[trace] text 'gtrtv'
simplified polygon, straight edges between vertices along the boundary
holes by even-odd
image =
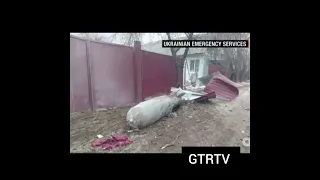
[[[192,164],[220,164],[222,163],[227,164],[229,160],[230,154],[224,155],[226,154],[190,154],[189,157],[189,163]]]

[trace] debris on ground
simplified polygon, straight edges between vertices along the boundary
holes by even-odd
[[[170,113],[169,117],[178,117],[178,116],[176,112],[171,112],[173,113]]]
[[[140,129],[152,124],[161,119],[162,117],[167,116],[172,112],[173,108],[180,104],[182,101],[181,97],[185,94],[182,90],[179,89],[174,91],[169,95],[164,95],[156,97],[140,103],[137,105],[133,107],[127,112],[127,116],[126,119],[128,123],[132,128],[136,129]]]
[[[181,133],[178,135],[177,136],[171,143],[167,144],[164,146],[160,148],[162,150],[170,146],[176,145],[175,144],[175,143],[179,137],[183,134],[181,130]]]
[[[202,92],[205,87],[206,86],[202,86],[196,85],[195,87],[191,86],[186,86],[185,89],[189,91],[198,92]]]
[[[140,129],[152,124],[159,120],[165,116],[172,117],[177,117],[177,113],[172,113],[173,109],[179,105],[184,101],[188,101],[203,102],[211,98],[215,98],[216,96],[215,91],[207,93],[200,93],[184,90],[180,88],[176,88],[172,87],[170,95],[164,95],[156,97],[151,98],[147,98],[147,100],[138,104],[130,109],[127,113],[126,119],[130,127],[136,129]]]
[[[181,97],[183,101],[184,100],[187,101],[191,101],[200,97],[204,95],[203,93],[198,93],[190,91],[184,90],[183,90],[185,93],[185,95]],[[178,90],[178,88],[171,88],[171,92],[172,91]]]
[[[70,115],[70,153],[181,153],[181,147],[186,146],[240,146],[241,153],[250,153],[250,147],[246,147],[240,139],[246,138],[250,138],[250,111],[246,111],[245,108],[250,108],[250,87],[239,88],[240,92],[238,97],[230,102],[222,101],[218,99],[214,99],[213,103],[208,104],[196,103],[191,103],[181,104],[179,109],[172,111],[177,113],[178,117],[175,118],[169,117],[164,121],[158,121],[145,129],[141,129],[140,132],[134,132],[138,130],[130,130],[130,128],[125,120],[128,111],[133,105],[126,107],[119,107],[116,109],[97,113],[89,110],[84,113],[78,112]],[[115,134],[126,135],[134,142],[126,146],[107,150],[103,150],[101,146],[97,147],[92,147],[91,143],[96,140],[102,140],[110,137],[106,136]],[[173,146],[169,144],[180,134],[180,129],[187,129],[184,134],[179,137]],[[101,133],[104,137],[100,139],[96,136]],[[94,120],[97,114],[100,116]],[[186,118],[191,115],[193,118]],[[232,112],[228,111],[232,108]],[[244,135],[241,131],[245,131]]]
[[[130,139],[126,136],[121,136],[117,134],[115,134],[110,138],[108,138],[104,140],[98,140],[93,142],[92,145],[94,147],[98,146],[102,146],[103,149],[111,149],[122,146],[125,146],[133,142],[132,140],[128,140]]]
[[[134,132],[139,132],[141,130],[137,129],[134,129],[126,131],[129,133]]]
[[[211,98],[215,98],[216,96],[215,91],[214,91],[207,93],[199,93],[186,90],[182,90],[181,88],[173,88],[172,86],[171,91],[173,92],[177,91],[181,91],[185,93],[181,98],[182,98],[182,100],[193,102],[191,101],[200,102],[201,102]]]
[[[222,75],[218,70],[217,72],[210,74],[210,75],[199,78],[200,81],[204,84],[206,84],[206,86],[203,91],[205,93],[210,93],[214,91],[215,91],[216,97],[216,98],[224,100],[232,100],[238,96],[239,94],[239,90],[238,88],[243,86],[242,84],[238,83],[236,83],[232,81],[226,77]]]
[[[100,135],[97,135],[98,138],[102,138],[104,136]]]
[[[96,110],[99,112],[100,111],[107,111],[109,110],[105,108],[101,108]]]
[[[206,94],[194,100],[196,102],[207,102],[209,99],[216,98],[216,94],[215,91],[213,91],[211,92]]]

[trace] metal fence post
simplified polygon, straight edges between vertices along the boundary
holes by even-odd
[[[143,77],[142,70],[142,57],[141,42],[139,41],[135,41],[134,44],[134,55],[135,73],[135,79],[136,99],[137,103],[141,102],[142,100],[143,89],[142,82],[142,75]]]
[[[92,77],[92,62],[90,54],[90,40],[86,40],[86,54],[87,58],[88,80],[89,96],[90,103],[91,109],[93,112],[95,109],[95,101],[94,88],[94,84],[93,80],[94,81]]]

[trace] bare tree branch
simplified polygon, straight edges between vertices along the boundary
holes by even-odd
[[[176,52],[178,51],[176,51],[172,48],[170,48],[172,55],[176,61]],[[171,41],[171,37],[170,33],[166,33],[169,41],[170,39]]]
[[[109,42],[113,42],[118,34],[119,33],[114,33],[106,40]]]
[[[130,45],[131,45],[131,42],[133,35],[131,32],[128,36],[129,36],[127,43],[125,44]]]
[[[104,40],[104,37],[98,33],[80,33],[80,36],[84,37],[83,38],[97,41],[101,41]]]
[[[187,47],[187,49],[186,47],[182,56],[181,55],[179,60],[177,54],[177,52],[181,49],[179,48],[170,48],[171,53],[175,62],[176,70],[176,84],[177,88],[178,86],[179,88],[182,83],[181,81],[181,77],[180,73],[183,72],[184,64],[185,64],[185,60],[187,56],[189,51],[189,47]],[[186,34],[186,39],[188,40],[192,40],[193,38],[193,33],[184,33],[185,36]],[[172,40],[172,34],[170,33],[166,33],[168,40]],[[178,36],[175,38],[181,38],[181,34],[175,34]]]
[[[170,33],[166,33],[169,41],[170,39],[171,41],[171,37]]]
[[[183,53],[182,59],[185,60],[187,56],[189,51],[189,47],[188,46],[185,50],[184,55]],[[188,37],[188,40],[192,40],[193,36],[193,33],[189,33],[187,37]],[[186,34],[187,36],[187,33]]]
[[[250,74],[250,61],[249,52],[248,48],[221,48],[223,50],[225,62],[223,68],[227,70],[229,75],[229,78],[234,81],[241,81],[246,80],[249,76],[250,78],[249,72]],[[247,38],[251,35],[248,33],[207,33],[208,36],[213,40],[217,39],[218,40],[247,40]],[[222,55],[219,49],[213,48],[208,48],[207,51],[212,57],[215,61],[220,55]]]
[[[106,42],[109,42],[122,44],[132,46],[134,43],[134,41],[141,41],[142,37],[145,34],[143,33],[113,33],[107,38],[104,37],[101,39],[105,39]]]
[[[173,50],[177,53],[180,49],[180,47],[176,48]],[[172,47],[172,49],[173,49],[173,48]]]
[[[199,35],[194,35],[193,38],[193,40],[200,40],[197,38],[201,37],[201,34],[197,34]]]

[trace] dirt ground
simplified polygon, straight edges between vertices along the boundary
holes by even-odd
[[[140,130],[139,132],[128,132],[129,128],[125,120],[126,114],[130,107],[122,108],[107,109],[106,111],[74,113],[70,115],[70,153],[151,153],[181,153],[181,146],[241,146],[241,153],[250,153],[250,147],[245,147],[242,142],[243,138],[250,138],[250,84],[246,84],[244,87],[240,88],[240,95],[235,99],[231,101],[225,101],[213,100],[209,103],[203,104],[195,103],[182,105],[176,112],[178,117],[166,117],[152,125]],[[126,135],[135,142],[123,147],[121,147],[110,150],[104,150],[100,147],[90,147],[93,141],[98,139],[96,135],[101,134],[105,138],[116,133],[122,135]],[[162,149],[161,148],[168,144],[174,144]]]

